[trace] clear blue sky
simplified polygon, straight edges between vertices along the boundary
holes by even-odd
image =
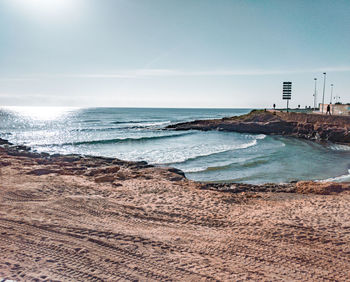
[[[274,102],[279,106],[285,105],[281,93],[283,81],[293,81],[292,105],[312,105],[314,84],[313,78],[318,77],[318,101],[321,101],[323,80],[322,72],[327,71],[326,102],[330,99],[330,83],[334,83],[334,94],[340,96],[343,102],[350,102],[350,0],[296,0],[290,1],[270,0],[100,0],[0,0],[0,105],[94,106],[179,107],[270,107]]]

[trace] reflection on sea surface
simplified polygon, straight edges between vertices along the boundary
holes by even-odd
[[[252,183],[281,182],[304,179],[325,179],[330,178],[343,181],[349,180],[350,152],[348,145],[324,145],[302,140],[257,134],[248,134],[214,131],[207,132],[193,131],[175,131],[161,130],[168,124],[199,119],[219,118],[248,113],[250,109],[149,109],[127,108],[84,108],[36,107],[9,107],[0,109],[0,136],[14,143],[27,145],[38,151],[67,154],[74,153],[112,157],[128,160],[144,160],[153,164],[174,166],[183,170],[188,178],[203,181],[231,181]]]

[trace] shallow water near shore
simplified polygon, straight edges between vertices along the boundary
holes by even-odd
[[[220,118],[248,113],[251,109],[162,109],[122,108],[60,108],[8,107],[0,109],[0,137],[15,143],[30,146],[34,151],[66,154],[73,153],[112,157],[135,161],[143,160],[152,164],[172,166],[183,170],[188,178],[200,181],[227,182],[240,182],[256,184],[271,182],[287,182],[295,180],[319,180],[350,181],[350,146],[330,144],[325,145],[299,139],[259,134],[246,134],[231,132],[170,131],[162,129],[169,124],[200,119]]]

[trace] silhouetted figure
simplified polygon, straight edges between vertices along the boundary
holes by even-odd
[[[330,109],[330,105],[327,105],[327,107],[326,116],[329,112],[329,115],[331,115]]]
[[[273,105],[274,111],[276,106],[274,103]]]

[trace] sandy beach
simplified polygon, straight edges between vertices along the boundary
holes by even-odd
[[[332,280],[344,281],[350,279],[350,244],[349,183],[338,184],[332,183],[317,184],[309,182],[280,185],[273,184],[258,186],[242,184],[218,185],[200,184],[188,180],[174,169],[153,167],[141,162],[135,163],[103,158],[88,158],[31,153],[24,148],[4,145],[0,149],[0,238],[0,277],[20,281],[193,281],[216,280],[227,281],[252,280],[267,281],[296,280],[309,281]]]
[[[350,1],[272,1],[86,0],[0,0],[0,196],[0,282],[149,281],[350,281]]]

